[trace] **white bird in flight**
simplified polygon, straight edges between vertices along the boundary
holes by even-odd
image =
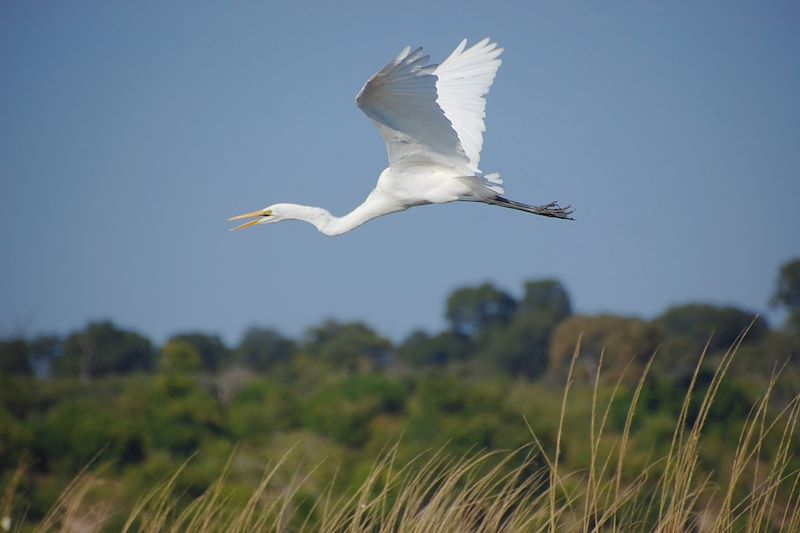
[[[392,61],[368,80],[356,97],[356,103],[378,129],[386,144],[390,166],[381,173],[374,189],[363,203],[344,216],[338,217],[319,207],[281,203],[230,218],[230,221],[252,219],[233,230],[287,220],[300,220],[313,224],[320,232],[330,236],[342,235],[372,219],[416,206],[463,201],[480,202],[550,217],[572,220],[573,209],[569,206],[561,208],[556,201],[543,206],[533,206],[506,199],[499,174],[484,174],[478,168],[484,133],[485,99],[501,63],[499,57],[503,50],[486,38],[469,48],[465,38],[442,64],[431,64],[421,48],[413,50],[407,47]]]

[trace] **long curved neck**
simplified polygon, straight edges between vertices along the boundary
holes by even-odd
[[[396,203],[387,201],[384,197],[373,191],[364,202],[349,213],[341,217],[336,217],[323,208],[293,204],[287,204],[288,212],[286,218],[308,222],[313,225],[322,233],[329,236],[336,236],[344,234],[372,219],[387,214],[407,209],[406,207]]]

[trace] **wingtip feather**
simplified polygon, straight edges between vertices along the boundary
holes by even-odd
[[[405,46],[401,51],[396,57],[394,61],[399,62],[409,55],[411,48],[410,46]]]

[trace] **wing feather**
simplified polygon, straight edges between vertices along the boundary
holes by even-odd
[[[386,142],[390,166],[398,168],[432,164],[451,167],[460,171],[468,166],[469,160],[462,147],[457,133],[437,100],[437,77],[434,73],[439,65],[429,63],[429,57],[419,48],[412,51],[407,46],[396,58],[368,80],[355,99],[357,105],[374,123]]]
[[[495,43],[486,38],[466,50],[467,40],[463,40],[452,53],[435,71],[437,78],[436,88],[438,95],[437,102],[450,122],[458,137],[461,146],[469,161],[469,170],[477,171],[483,142],[484,122],[486,102],[484,97],[489,91],[501,62],[499,57],[503,50]]]

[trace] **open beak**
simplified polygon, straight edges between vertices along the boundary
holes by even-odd
[[[250,212],[228,218],[228,221],[233,221],[253,218],[254,219],[229,230],[233,231],[245,229],[253,226],[259,224],[262,219],[271,215],[270,210],[264,209],[256,211]]]

